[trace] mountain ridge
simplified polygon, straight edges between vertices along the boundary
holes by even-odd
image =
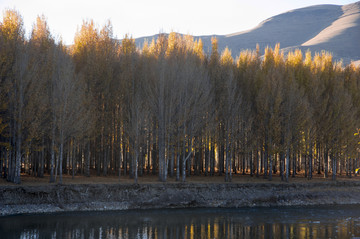
[[[330,5],[332,4],[317,5],[291,10],[274,16],[264,20],[252,29],[224,35],[214,35],[194,36],[195,40],[201,38],[203,42],[205,53],[211,52],[211,37],[217,37],[220,51],[227,47],[231,50],[234,57],[238,56],[241,51],[249,49],[253,51],[258,43],[262,54],[267,46],[274,48],[278,42],[282,50],[286,53],[295,49],[300,49],[304,52],[310,50],[313,54],[324,50],[332,53],[335,61],[342,60],[345,65],[351,62],[360,63],[360,1],[354,3],[345,5]],[[141,47],[145,39],[152,40],[152,37],[156,39],[159,34],[135,39],[137,45]]]

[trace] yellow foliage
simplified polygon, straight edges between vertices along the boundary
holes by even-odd
[[[222,65],[232,65],[233,63],[233,59],[232,55],[231,50],[227,49],[229,48],[227,46],[223,52],[222,52],[221,56],[220,61]]]
[[[136,52],[136,48],[135,39],[134,40],[131,36],[130,39],[128,35],[125,35],[125,38],[122,40],[121,45],[121,52],[125,55],[130,55]]]
[[[275,65],[278,66],[284,62],[284,56],[283,51],[280,51],[280,45],[281,44],[277,43],[273,52],[274,56]]]
[[[94,23],[93,20],[89,20],[91,21],[83,21],[83,23],[80,29],[76,32],[74,40],[74,43],[72,51],[73,54],[81,54],[81,52],[87,51],[90,49],[89,48],[93,47],[93,49],[96,49],[96,43],[98,40],[99,36],[99,32]]]
[[[31,41],[34,45],[44,47],[45,49],[49,47],[53,42],[49,28],[46,21],[45,16],[38,16],[36,20],[36,22],[33,28],[31,36]]]
[[[213,37],[211,38],[212,52],[218,52],[218,41],[216,37]]]
[[[205,54],[203,50],[203,43],[200,37],[199,40],[194,43],[194,48],[193,50],[195,53],[200,59],[201,60],[203,61],[205,58]]]
[[[3,20],[0,26],[0,29],[4,38],[8,40],[23,40],[24,35],[23,24],[23,20],[20,14],[15,10],[6,10],[3,16]]]
[[[289,65],[296,66],[297,66],[301,65],[303,61],[303,57],[302,53],[300,49],[296,49],[293,53],[291,50],[288,54],[286,63]]]
[[[169,55],[175,51],[177,47],[177,45],[179,41],[179,37],[177,33],[173,32],[172,31],[169,35],[167,41],[168,39],[168,44],[166,54]]]
[[[311,67],[312,63],[312,58],[311,51],[308,50],[305,54],[305,58],[304,62],[305,66],[310,67]]]

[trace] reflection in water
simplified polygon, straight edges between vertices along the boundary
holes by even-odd
[[[331,207],[273,208],[216,209],[180,209],[158,210],[143,210],[116,212],[69,213],[21,216],[0,217],[0,238],[137,238],[141,239],[184,238],[192,239],[197,238],[347,238],[360,237],[360,206],[338,206]]]

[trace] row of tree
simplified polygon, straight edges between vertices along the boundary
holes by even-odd
[[[136,47],[135,41],[127,36],[121,41],[114,39],[110,21],[100,29],[91,21],[85,21],[74,37],[74,45],[67,47],[52,37],[44,17],[37,17],[29,39],[25,38],[22,16],[14,10],[6,10],[0,26],[0,144],[1,153],[0,175],[15,183],[21,183],[21,173],[27,173],[40,177],[50,173],[50,183],[58,179],[61,184],[63,173],[89,175],[129,174],[137,183],[138,177],[146,173],[157,174],[160,181],[166,181],[168,176],[184,181],[189,174],[225,175],[225,181],[231,181],[233,172],[267,177],[271,180],[273,173],[279,172],[284,181],[301,170],[310,179],[314,172],[323,173],[327,178],[330,171],[334,180],[338,172],[351,176],[358,165],[360,104],[360,69],[351,64],[345,67],[338,63],[334,63],[330,54],[325,52],[304,55],[299,49],[284,56],[278,45],[273,49],[267,48],[262,57],[259,51],[242,51],[235,61],[229,48],[219,53],[216,38],[212,39],[211,54],[205,54],[201,40],[188,36],[182,36],[173,32],[143,45],[141,49]]]

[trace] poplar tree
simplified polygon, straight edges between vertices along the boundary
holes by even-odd
[[[236,130],[235,126],[238,125],[239,108],[241,104],[242,98],[238,84],[237,85],[235,81],[234,70],[234,64],[233,59],[231,55],[231,51],[226,47],[220,58],[220,62],[222,70],[221,75],[221,80],[224,85],[223,102],[223,113],[225,117],[224,123],[225,141],[225,150],[226,154],[225,159],[225,182],[231,182],[232,178],[232,164],[234,147],[235,135]]]
[[[103,90],[106,84],[102,84],[99,77],[102,64],[99,61],[99,57],[98,48],[100,35],[99,31],[92,19],[91,20],[89,21],[84,21],[82,25],[75,35],[74,40],[74,44],[71,48],[71,54],[74,60],[75,68],[75,73],[84,86],[85,92],[86,105],[92,110],[91,114],[93,121],[93,128],[87,138],[93,140],[93,144],[95,148],[91,150],[94,154],[97,175],[100,175],[101,168],[106,171],[104,163],[105,157],[105,145],[104,126],[102,121],[103,117]],[[89,169],[90,150],[88,150],[86,158],[86,174],[89,175]],[[90,146],[90,142],[88,142],[88,146]],[[73,174],[75,169],[73,167]]]
[[[284,76],[284,65],[283,56],[279,50],[279,46],[278,44],[274,50],[268,48],[266,49],[261,72],[262,81],[257,99],[257,105],[258,110],[257,120],[261,121],[262,138],[263,136],[265,159],[264,157],[265,167],[265,171],[264,175],[266,178],[267,174],[266,172],[268,168],[268,180],[272,180],[273,163],[274,155],[278,152],[280,141],[280,131],[281,127],[280,123],[282,117],[280,109],[281,103],[283,101],[282,88],[282,79]]]
[[[51,145],[50,152],[51,150],[50,173],[50,182],[54,182],[55,178],[54,178],[56,142],[56,123],[54,107],[55,107],[53,91],[53,86],[55,82],[54,74],[53,70],[54,66],[54,56],[55,42],[51,34],[45,18],[44,16],[40,17],[38,16],[34,25],[29,43],[30,51],[30,63],[34,68],[34,79],[36,79],[36,87],[34,87],[36,93],[30,102],[33,104],[31,108],[32,114],[36,112],[37,120],[31,119],[33,123],[32,131],[38,135],[33,134],[34,138],[37,136],[43,138],[39,142],[43,142],[45,137],[51,140]],[[44,167],[44,162],[42,162],[40,166]],[[40,94],[40,92],[46,92],[46,94]]]
[[[6,94],[9,101],[8,105],[9,119],[9,149],[11,150],[9,153],[9,164],[7,178],[8,180],[18,184],[21,182],[20,173],[21,169],[23,136],[24,122],[24,109],[26,106],[26,100],[27,96],[26,88],[31,80],[27,70],[29,61],[28,48],[27,48],[24,35],[23,22],[21,15],[16,10],[6,10],[3,16],[3,20],[1,24],[1,33],[4,47],[2,50],[2,80],[6,86]]]
[[[281,108],[282,115],[281,148],[280,158],[282,161],[282,166],[281,170],[282,180],[289,181],[290,167],[290,158],[293,152],[297,150],[298,145],[302,138],[302,132],[304,132],[308,135],[306,139],[309,143],[309,165],[311,165],[313,135],[314,130],[309,121],[311,118],[312,109],[309,104],[308,99],[305,94],[304,82],[308,80],[308,72],[303,63],[303,58],[300,50],[296,50],[295,52],[289,52],[286,61],[286,75],[283,86],[284,98]],[[311,168],[309,174],[311,179]],[[285,162],[283,161],[285,156],[286,158]]]

